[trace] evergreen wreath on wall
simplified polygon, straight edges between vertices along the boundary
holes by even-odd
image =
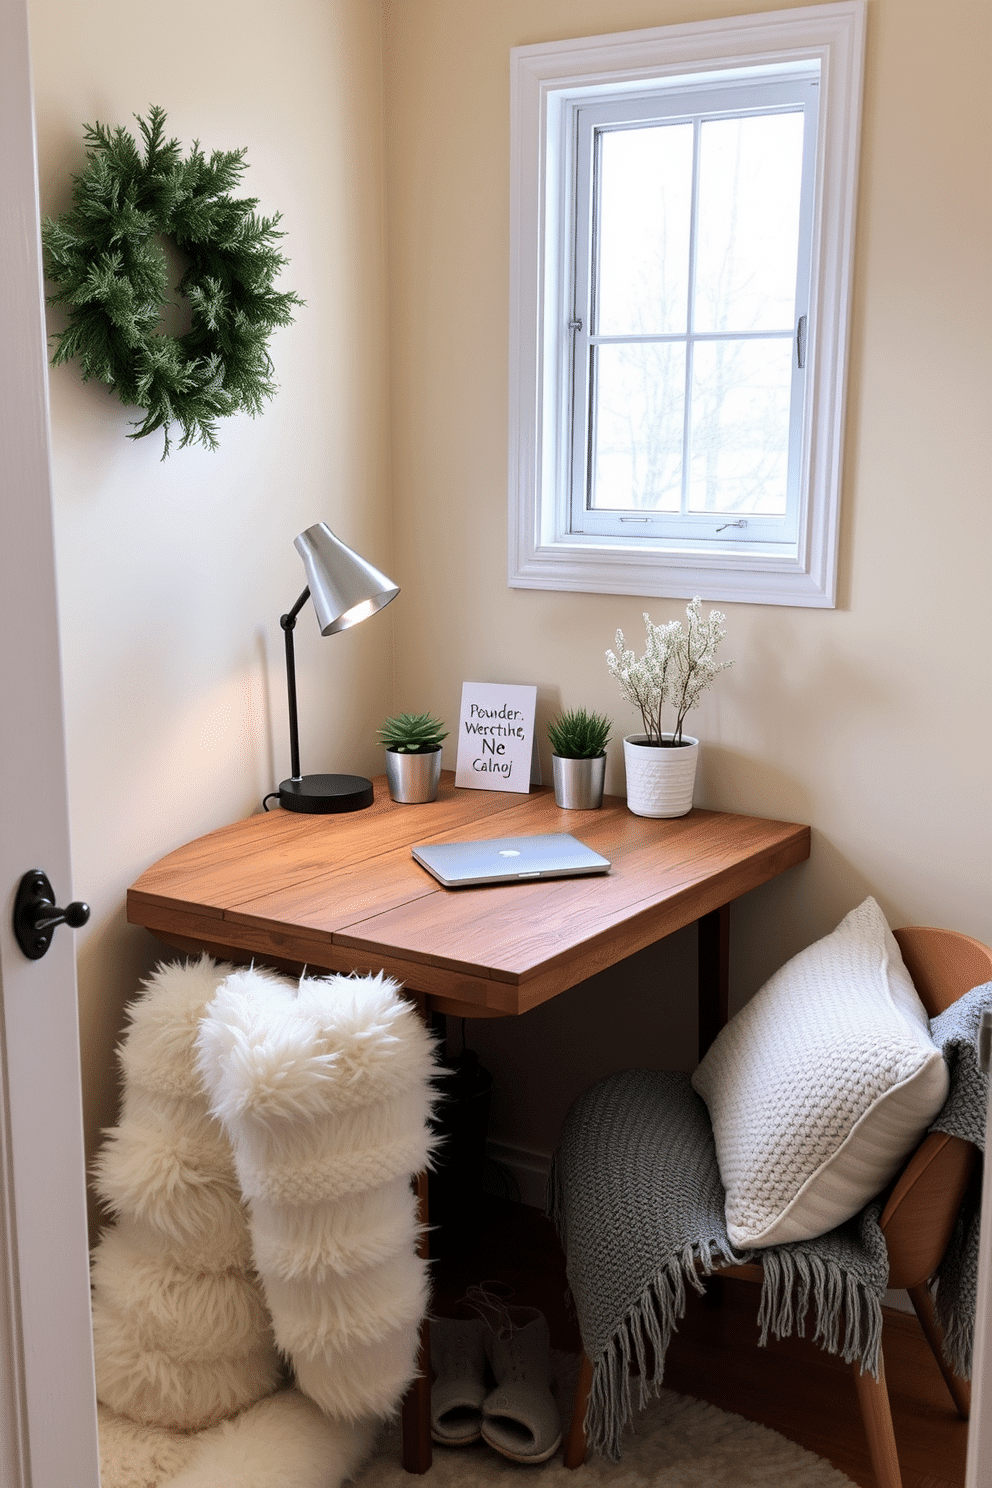
[[[97,379],[115,391],[123,404],[145,411],[131,438],[139,439],[161,428],[165,437],[164,458],[170,451],[170,425],[181,427],[180,448],[195,442],[217,448],[217,420],[242,411],[256,416],[276,390],[267,342],[274,329],[292,323],[292,309],[305,303],[293,293],[273,290],[273,280],[287,260],[275,247],[279,218],[256,215],[257,199],[234,199],[230,194],[244,174],[246,150],[216,151],[207,158],[196,141],[186,160],[177,139],[165,140],[165,110],[155,105],[145,121],[137,116],[145,153],[123,126],[84,125],[89,164],[73,182],[73,208],[57,220],[46,219],[42,230],[47,275],[58,287],[49,302],[67,306],[68,325],[54,336],[53,366],[78,358],[84,380]],[[189,303],[193,324],[184,335],[168,335],[161,328],[162,311],[169,295],[169,266],[158,236],[172,240],[188,264],[177,288]]]

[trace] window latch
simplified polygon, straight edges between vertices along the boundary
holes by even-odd
[[[806,362],[807,338],[807,315],[803,314],[799,319],[796,334],[796,343],[797,365],[799,369],[804,369]]]
[[[736,528],[746,528],[748,524],[746,519],[739,519],[734,521],[728,522],[716,528],[716,532],[721,532],[727,528],[731,527]]]
[[[583,323],[581,319],[573,318],[568,323],[568,329],[573,332],[581,332],[583,328]]]

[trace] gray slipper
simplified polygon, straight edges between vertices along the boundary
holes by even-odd
[[[490,1332],[487,1341],[489,1360],[498,1385],[482,1403],[481,1435],[486,1442],[505,1457],[520,1463],[542,1463],[554,1454],[562,1440],[561,1416],[551,1391],[550,1340],[548,1325],[544,1315],[534,1308],[507,1308],[509,1325]]]
[[[431,1363],[435,1376],[431,1392],[431,1437],[436,1443],[461,1446],[478,1440],[481,1433],[481,1407],[489,1388],[486,1379],[486,1328],[481,1319],[466,1320],[438,1318],[430,1322]]]

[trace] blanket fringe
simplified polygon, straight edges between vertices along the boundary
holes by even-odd
[[[938,1321],[942,1323],[942,1349],[946,1363],[959,1378],[970,1382],[972,1375],[975,1329],[974,1318],[964,1315],[961,1310],[955,1308],[942,1314],[938,1309]]]
[[[946,1362],[961,1379],[970,1380],[972,1376],[976,1310],[979,1239],[979,1216],[981,1192],[981,1174],[980,1169],[958,1218],[954,1234],[937,1273],[934,1294],[935,1309],[942,1333],[942,1348]]]
[[[636,1408],[642,1410],[663,1384],[664,1364],[671,1337],[685,1311],[687,1281],[699,1294],[705,1290],[705,1277],[722,1263],[734,1264],[741,1255],[691,1245],[656,1274],[593,1364],[593,1379],[584,1422],[588,1445],[616,1463],[620,1458],[620,1439],[635,1410],[631,1374],[638,1375]],[[846,1275],[841,1267],[822,1258],[768,1250],[762,1254],[764,1276],[759,1314],[760,1346],[765,1346],[770,1336],[805,1335],[806,1321],[812,1304],[815,1342],[847,1363],[857,1362],[877,1379],[880,1371],[882,1314],[880,1302],[868,1287]]]
[[[662,1387],[666,1354],[671,1338],[685,1312],[688,1282],[699,1294],[705,1290],[705,1278],[722,1262],[730,1264],[739,1258],[732,1250],[692,1244],[671,1260],[652,1278],[638,1302],[628,1313],[600,1356],[592,1360],[593,1377],[584,1423],[588,1445],[614,1462],[619,1461],[621,1437],[634,1412],[630,1374],[635,1371],[638,1379],[637,1409],[643,1409]]]
[[[775,1249],[762,1252],[761,1259],[764,1273],[758,1322],[760,1332],[759,1346],[766,1346],[770,1333],[778,1339],[793,1334],[805,1337],[806,1320],[812,1303],[814,1310],[814,1342],[848,1363],[858,1361],[862,1369],[879,1379],[882,1320],[881,1303],[873,1291],[834,1262],[814,1255]]]

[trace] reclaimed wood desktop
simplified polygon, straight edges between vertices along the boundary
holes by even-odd
[[[807,826],[703,809],[669,821],[631,815],[622,798],[606,797],[599,811],[559,810],[547,787],[527,795],[456,789],[446,770],[436,803],[411,806],[392,803],[383,778],[376,780],[374,806],[346,815],[304,815],[277,809],[225,826],[174,851],[146,870],[127,893],[127,918],[179,950],[208,950],[222,957],[345,972],[385,972],[401,981],[426,1011],[486,1017],[523,1013],[689,923],[700,922],[700,1044],[705,1048],[727,1014],[727,908],[733,900],[808,857],[810,834]],[[410,845],[427,840],[461,840],[568,831],[611,860],[609,875],[446,890],[412,859]]]
[[[174,851],[146,870],[127,893],[127,918],[177,950],[207,951],[225,960],[264,962],[292,970],[387,973],[401,982],[423,1011],[482,1018],[521,1014],[692,922],[698,922],[698,1013],[701,1053],[727,1018],[729,904],[810,856],[809,827],[717,811],[694,810],[684,817],[661,821],[633,816],[622,799],[607,797],[599,811],[560,810],[547,787],[527,795],[455,789],[452,772],[443,772],[437,802],[413,806],[392,803],[383,776],[376,780],[374,806],[352,814],[316,816],[276,809],[219,829]],[[608,875],[446,890],[412,859],[410,845],[429,840],[464,840],[568,831],[612,861]],[[427,1363],[404,1408],[404,1465],[423,1473],[431,1463]]]

